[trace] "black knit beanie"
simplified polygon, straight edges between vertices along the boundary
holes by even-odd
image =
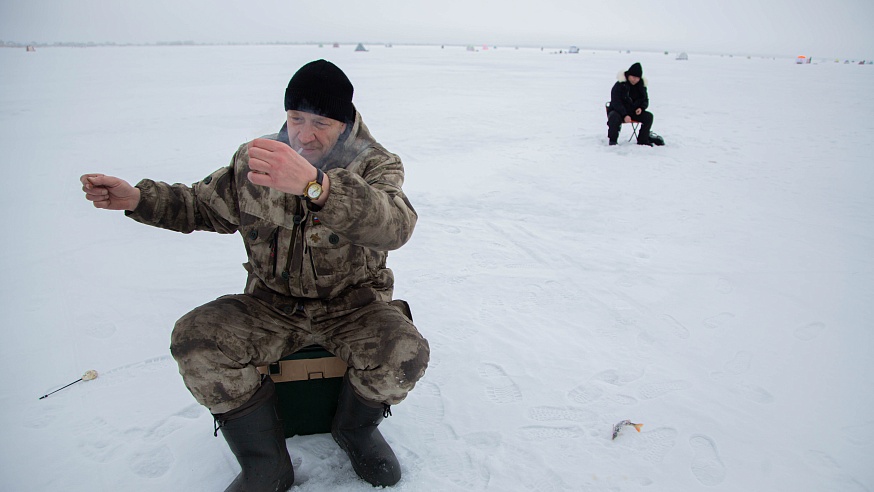
[[[642,67],[640,63],[634,63],[625,73],[626,77],[630,75],[633,76],[640,78],[642,77]]]
[[[313,113],[347,123],[353,122],[355,117],[355,110],[352,103],[353,91],[353,86],[342,70],[330,62],[321,59],[309,63],[300,68],[292,77],[286,89],[284,102],[285,110],[294,110]]]

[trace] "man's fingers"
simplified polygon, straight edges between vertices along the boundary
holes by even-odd
[[[268,173],[272,170],[272,166],[266,161],[259,159],[254,159],[250,157],[249,162],[249,166],[252,170],[264,173]]]
[[[108,200],[100,200],[98,201],[94,201],[92,202],[95,208],[97,208],[104,209],[109,208],[111,202]]]
[[[272,152],[282,150],[283,147],[287,147],[287,145],[281,142],[273,140],[267,139],[260,138],[252,140],[249,144],[250,156],[253,149],[260,149]]]
[[[105,195],[109,193],[106,188],[92,185],[89,183],[84,183],[81,190],[87,194],[98,194]]]
[[[254,184],[269,187],[273,185],[273,178],[266,174],[262,174],[255,172],[248,172],[248,179]]]
[[[119,179],[111,176],[107,176],[100,174],[96,174],[94,175],[87,175],[83,176],[83,183],[86,189],[97,189],[114,188],[120,186],[123,182]]]
[[[97,194],[88,192],[90,193],[86,193],[85,198],[90,201],[101,201],[108,200],[108,194],[106,193],[101,193]]]
[[[95,173],[88,173],[90,174],[85,174],[80,177],[80,181],[83,185],[87,184],[91,182],[91,178],[95,178],[99,177],[104,176],[103,174]]]

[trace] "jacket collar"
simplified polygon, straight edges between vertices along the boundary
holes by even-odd
[[[620,70],[617,75],[617,81],[623,83],[628,83],[627,79],[625,75],[625,70]],[[648,86],[646,77],[641,77],[641,83],[642,81],[644,87]]]

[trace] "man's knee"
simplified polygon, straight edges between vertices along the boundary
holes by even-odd
[[[430,348],[427,340],[417,333],[415,337],[413,337],[407,342],[406,357],[402,357],[398,366],[398,379],[408,385],[408,391],[423,376],[430,360]]]
[[[233,305],[233,300],[220,298],[192,310],[177,321],[171,334],[171,341],[170,352],[177,361],[191,357],[192,353],[205,351],[209,352],[216,350],[222,338],[228,338],[224,326],[228,321],[229,310],[240,309]]]
[[[615,111],[611,111],[608,116],[608,125],[612,127],[621,125],[622,120],[622,116],[617,112]]]

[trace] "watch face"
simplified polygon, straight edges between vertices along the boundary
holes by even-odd
[[[312,200],[316,199],[320,196],[322,192],[322,186],[316,183],[311,183],[306,190],[306,196]]]

